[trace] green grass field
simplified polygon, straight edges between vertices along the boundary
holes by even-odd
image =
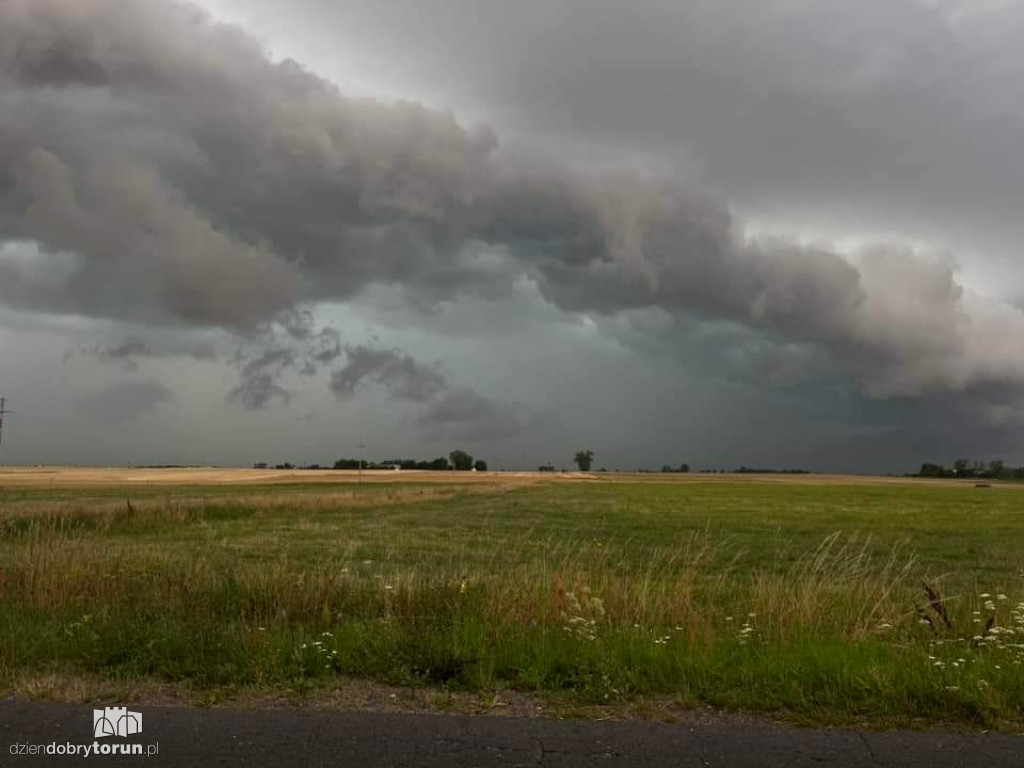
[[[654,699],[762,713],[806,722],[1018,728],[1024,720],[1024,493],[1016,489],[915,484],[723,482],[553,482],[534,484],[415,484],[0,489],[0,689],[25,692],[37,678],[165,682],[194,691],[308,692],[343,678],[452,691],[514,690],[590,706]]]

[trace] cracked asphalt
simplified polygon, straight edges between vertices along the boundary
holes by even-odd
[[[676,725],[645,721],[593,721],[506,717],[348,713],[286,709],[262,710],[200,709],[181,707],[134,706],[143,716],[143,733],[129,738],[92,738],[92,707],[10,699],[0,702],[0,766],[60,766],[86,758],[89,764],[192,766],[219,765],[262,766],[446,766],[675,766],[701,768],[728,766],[759,768],[811,766],[918,766],[928,768],[947,766],[1024,767],[1024,737],[988,734],[949,734],[796,729],[764,724],[744,724],[715,721]],[[144,749],[158,745],[158,753],[149,756],[45,755],[45,745],[83,745],[95,743],[142,744]],[[23,754],[21,745],[44,745],[42,754]]]

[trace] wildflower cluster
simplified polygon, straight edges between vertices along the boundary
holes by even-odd
[[[1009,605],[1009,598],[1004,594],[983,592],[978,595],[979,608],[972,611],[973,636],[936,638],[929,642],[929,649],[933,652],[927,656],[927,664],[938,674],[947,691],[957,691],[974,677],[973,684],[982,690],[990,688],[990,681],[979,676],[985,669],[990,673],[1003,671],[1003,664],[1024,665],[1024,602],[1018,603],[1005,614],[1004,606]]]
[[[572,592],[565,593],[563,608],[561,615],[564,630],[569,634],[582,639],[596,640],[598,623],[604,618],[605,610],[602,600],[596,596],[592,596],[588,587],[583,586],[578,596]]]
[[[314,659],[321,663],[324,669],[336,668],[338,664],[338,654],[337,650],[328,650],[325,646],[325,642],[333,638],[333,633],[326,631],[320,635],[323,639],[300,645],[300,651],[305,655],[311,651],[314,655]]]
[[[754,613],[748,613],[747,617],[737,635],[737,640],[740,645],[746,645],[754,634],[753,620],[757,615]]]
[[[1024,602],[1020,602],[1010,609],[1006,623],[1001,624],[999,614],[1001,606],[1009,601],[1005,594],[982,593],[978,596],[985,611],[989,612],[989,617],[984,622],[985,627],[972,637],[972,644],[978,647],[1011,653],[1010,664],[1019,665],[1024,661]],[[975,610],[972,614],[972,623],[978,625],[983,623],[981,611]]]

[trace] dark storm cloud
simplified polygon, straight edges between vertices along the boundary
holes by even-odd
[[[521,409],[514,405],[498,402],[467,387],[451,386],[439,363],[426,364],[400,350],[379,348],[362,345],[346,349],[347,365],[331,374],[330,390],[342,400],[351,397],[362,382],[370,380],[385,388],[390,399],[418,404],[420,408],[410,419],[423,433],[435,438],[456,438],[482,440],[502,439],[519,434],[523,428]]]
[[[342,355],[340,334],[337,330],[330,328],[323,328],[312,337],[308,353],[311,362],[315,364],[326,364],[332,362]]]
[[[88,396],[80,402],[80,413],[87,418],[110,422],[124,422],[133,420],[167,402],[173,400],[173,394],[166,386],[153,379],[135,381],[131,380],[120,382]]]
[[[79,253],[84,258],[81,266],[60,289],[73,299],[71,305],[89,314],[126,312],[129,318],[145,318],[150,308],[161,309],[167,316],[201,324],[247,325],[271,312],[288,308],[294,299],[293,274],[281,260],[262,247],[245,245],[218,230],[164,181],[156,171],[129,160],[93,161],[87,169],[74,169],[51,150],[35,147],[14,162],[10,180],[28,202],[10,235],[31,238],[53,250]],[[119,291],[132,291],[130,304]]]
[[[65,361],[78,354],[91,357],[104,364],[117,364],[132,372],[138,369],[140,360],[179,357],[211,361],[218,357],[213,344],[204,341],[166,340],[161,339],[154,344],[136,335],[128,335],[117,341],[92,343],[65,354]]]
[[[264,351],[255,358],[242,361],[239,370],[239,383],[227,396],[228,402],[237,402],[247,409],[257,410],[265,407],[277,398],[287,404],[291,397],[290,392],[278,383],[279,377],[288,369],[292,368],[296,365],[297,359],[295,351],[289,348],[275,348]]]
[[[97,344],[83,349],[83,353],[93,355],[103,363],[118,363],[130,371],[138,370],[138,358],[151,356],[152,351],[143,339],[136,337],[128,337],[112,345]]]
[[[629,173],[585,172],[499,150],[493,130],[462,127],[452,115],[413,104],[352,99],[290,60],[275,64],[245,32],[211,22],[191,6],[154,0],[9,0],[0,10],[0,238],[39,243],[34,254],[0,259],[0,302],[46,311],[248,329],[296,313],[305,301],[344,301],[377,284],[398,284],[435,303],[465,293],[502,295],[512,277],[531,279],[545,298],[562,309],[607,315],[648,309],[730,322],[824,350],[869,394],[884,398],[930,391],[1017,392],[1024,386],[1024,314],[965,291],[946,262],[899,246],[873,246],[851,259],[829,250],[778,239],[749,240],[724,206],[690,193],[675,181]],[[477,413],[479,422],[501,423],[508,415],[464,394],[460,397],[401,359],[358,352],[331,382],[343,395],[369,376],[391,387],[392,396],[429,401],[427,422],[459,424],[460,414]],[[229,397],[253,409],[288,395],[277,379],[287,369],[314,370],[294,353],[275,349],[242,364],[242,383]],[[794,83],[806,92],[833,86],[826,73],[795,69]],[[725,123],[731,132],[756,130],[738,115]],[[296,340],[308,331],[301,318],[288,333]],[[324,363],[341,351],[327,339]],[[474,257],[482,246],[495,255],[491,262]],[[611,13],[603,2],[594,13]]]
[[[417,426],[425,432],[446,437],[480,440],[511,437],[523,432],[524,426],[519,409],[513,405],[497,402],[474,391],[463,388],[456,388],[445,393],[428,404],[415,419]]]
[[[360,383],[368,379],[386,387],[390,399],[416,402],[423,402],[433,399],[448,388],[447,380],[438,364],[423,364],[407,354],[398,350],[380,349],[367,346],[357,346],[346,349],[347,361],[345,366],[331,375],[330,390],[341,398],[351,397]]]
[[[259,410],[276,401],[288,404],[293,394],[279,382],[292,370],[306,377],[316,376],[323,365],[333,362],[342,354],[340,332],[330,327],[323,327],[317,330],[311,314],[286,313],[278,323],[262,325],[254,332],[242,338],[238,349],[229,362],[238,369],[239,383],[227,396],[228,402],[237,403],[250,410]]]
[[[768,213],[783,213],[794,226],[809,225],[808,214],[835,221],[842,231],[894,231],[923,238],[968,240],[1005,250],[992,259],[1012,269],[1023,228],[1017,221],[1024,171],[1014,161],[1022,121],[1020,85],[1024,61],[1018,41],[1024,26],[1024,3],[971,0],[689,0],[680,3],[667,0],[521,0],[514,4],[473,0],[385,0],[370,4],[357,0],[294,0],[285,7],[271,0],[204,0],[211,7],[252,24],[263,35],[279,29],[282,43],[301,39],[303,51],[336,68],[339,77],[370,78],[397,93],[425,93],[438,103],[466,105],[522,135],[560,140],[567,152],[640,155],[659,167],[672,157],[701,175],[701,181]]]

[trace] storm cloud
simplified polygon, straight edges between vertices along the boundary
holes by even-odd
[[[290,372],[296,371],[302,376],[315,377],[322,366],[333,362],[342,354],[340,332],[328,326],[315,330],[312,315],[292,312],[281,317],[277,323],[265,324],[252,333],[242,337],[230,362],[238,370],[239,382],[227,395],[228,403],[238,403],[250,410],[261,410],[277,400],[286,405],[290,402],[292,394],[280,381]]]
[[[514,405],[498,402],[469,389],[457,388],[445,392],[441,396],[429,403],[414,420],[418,427],[432,433],[440,432],[444,436],[457,439],[479,440],[511,437],[517,435],[525,428],[521,409]]]
[[[290,401],[290,392],[278,383],[280,378],[285,371],[295,366],[297,358],[295,352],[291,348],[280,347],[264,351],[255,358],[240,360],[239,383],[227,396],[228,402],[236,402],[251,410],[261,409],[277,399],[286,404]]]
[[[361,345],[347,348],[347,365],[331,374],[330,390],[342,400],[352,398],[361,382],[370,380],[384,387],[390,400],[416,404],[419,408],[409,419],[414,426],[424,432],[438,437],[476,440],[508,438],[523,431],[523,412],[519,406],[494,400],[464,386],[452,386],[440,363],[426,364],[400,350]]]
[[[207,341],[198,340],[158,339],[154,341],[148,341],[139,335],[129,334],[115,341],[93,343],[65,352],[65,362],[78,354],[94,358],[103,364],[116,364],[129,371],[137,371],[141,361],[159,358],[182,358],[194,360],[216,360],[217,352],[213,344]]]
[[[380,289],[400,288],[405,301],[427,315],[460,300],[514,298],[525,283],[560,314],[599,318],[595,328],[659,312],[677,324],[724,323],[745,329],[770,351],[786,350],[775,381],[784,387],[812,373],[848,382],[860,394],[877,399],[959,396],[997,419],[1024,399],[1024,312],[965,287],[948,254],[903,242],[862,243],[842,250],[798,236],[754,234],[717,190],[670,167],[654,172],[623,164],[595,166],[500,144],[496,130],[414,102],[355,98],[294,60],[276,58],[244,29],[215,21],[197,6],[166,0],[8,0],[0,9],[0,241],[0,303],[22,312],[78,316],[157,327],[222,329],[250,347],[234,358],[240,380],[227,399],[254,411],[292,397],[284,378],[292,372],[312,377],[346,355],[327,385],[343,401],[368,382],[383,387],[389,398],[421,405],[418,421],[470,435],[515,434],[519,413],[406,352],[354,343],[343,348],[338,332],[314,327],[309,307],[354,305]],[[837,29],[828,55],[844,65],[835,70],[805,66],[806,46],[791,61],[788,93],[766,65],[761,86],[775,99],[767,117],[802,108],[820,136],[874,93],[919,92],[922,119],[941,113],[936,77],[960,75],[948,66],[927,77],[882,45],[869,67],[843,23],[876,17],[822,6],[802,17],[809,30]],[[743,120],[741,94],[696,67],[704,48],[681,46],[694,100],[663,98],[667,126],[686,113],[686,136],[702,138],[726,179],[743,176],[716,148],[720,132],[744,153],[779,140],[778,123]],[[768,60],[799,26],[774,3],[758,35],[739,1],[713,7],[698,2],[683,15],[701,31],[733,51],[732,66]],[[763,163],[784,162],[805,182],[808,163],[829,167],[814,142],[794,142],[764,155]],[[619,31],[625,41],[645,38],[662,19],[670,30],[687,30],[675,12],[656,4]],[[932,62],[956,9],[942,4],[929,18],[937,34],[912,49]],[[140,336],[133,347],[97,347],[95,356],[133,366],[148,350]],[[653,342],[634,329],[617,337],[681,357],[689,347],[670,336]],[[604,85],[608,92],[644,91],[639,75],[623,66]],[[616,9],[602,1],[584,22],[609,35]],[[656,36],[641,60],[655,64],[670,42]],[[982,46],[959,19],[964,57]],[[900,31],[918,14],[901,1],[894,12]],[[577,88],[578,120],[597,104]],[[522,97],[516,82],[502,83],[511,104]],[[832,108],[820,114],[811,109],[815,92]],[[626,128],[601,122],[605,140]],[[671,140],[665,133],[647,136],[651,147]],[[869,154],[871,136],[850,148]],[[549,63],[574,53],[547,51]],[[560,30],[556,8],[546,16]]]
[[[142,380],[125,380],[100,391],[88,395],[81,401],[80,408],[90,417],[106,422],[120,423],[132,421],[163,404],[173,400],[173,393],[165,386],[152,378]]]
[[[378,349],[367,346],[358,346],[347,349],[347,365],[332,374],[330,388],[338,397],[347,398],[354,395],[356,387],[367,378],[385,386],[391,399],[415,402],[425,402],[434,398],[449,387],[447,381],[439,365],[427,365],[419,362],[406,353],[396,350]]]
[[[292,61],[274,62],[241,30],[213,23],[194,7],[164,2],[93,0],[18,1],[0,10],[0,60],[9,83],[2,128],[3,234],[11,240],[31,240],[45,249],[28,262],[5,263],[5,300],[37,309],[108,313],[238,327],[271,319],[302,301],[341,300],[375,283],[399,282],[411,288],[445,274],[452,295],[485,278],[459,256],[476,242],[500,250],[518,271],[538,281],[545,298],[565,309],[603,313],[650,307],[725,319],[823,346],[856,363],[852,373],[875,395],[909,394],[987,384],[1024,382],[1024,362],[1005,352],[1024,343],[1024,315],[965,292],[950,269],[906,248],[875,245],[856,258],[781,240],[745,239],[725,207],[688,193],[673,182],[622,174],[588,174],[501,155],[493,130],[461,127],[452,116],[412,104],[387,104],[351,99]],[[38,288],[52,253],[79,259],[64,281]]]
[[[138,337],[131,336],[113,344],[94,344],[82,350],[83,354],[94,355],[101,363],[116,363],[122,365],[126,370],[133,371],[138,370],[138,359],[151,356],[152,351],[144,340]]]

